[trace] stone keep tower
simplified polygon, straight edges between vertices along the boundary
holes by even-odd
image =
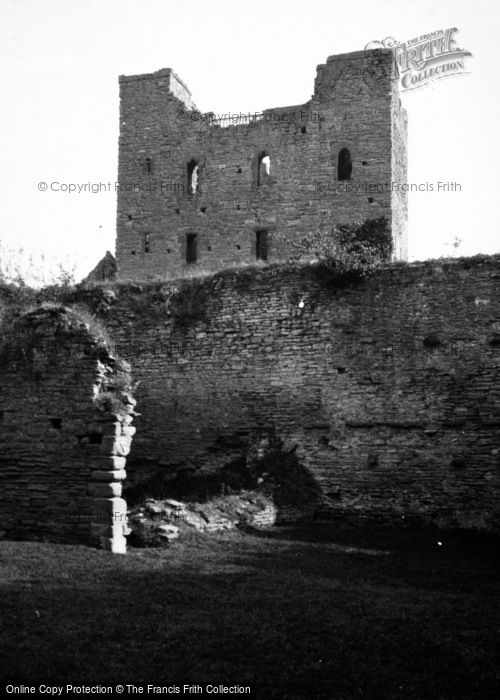
[[[254,115],[213,116],[199,113],[186,86],[170,68],[150,74],[120,77],[120,129],[116,258],[120,279],[171,278],[253,263],[257,260],[273,262],[285,259],[288,242],[301,242],[318,229],[330,235],[335,224],[349,223],[386,216],[391,224],[395,259],[407,259],[407,200],[399,185],[406,182],[407,115],[401,106],[396,82],[391,79],[393,59],[390,48],[331,56],[318,68],[313,97],[305,104],[269,109]]]

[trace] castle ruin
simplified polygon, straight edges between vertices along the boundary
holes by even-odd
[[[120,112],[119,179],[116,252],[118,272],[121,279],[168,279],[255,263],[285,261],[290,244],[300,244],[313,230],[333,235],[334,226],[385,216],[392,228],[394,259],[407,260],[407,195],[391,183],[406,183],[406,114],[400,102],[396,83],[391,79],[392,51],[381,49],[332,56],[318,68],[312,98],[303,104],[264,110],[257,114],[221,116],[199,113],[188,89],[170,68],[150,74],[120,77]]]
[[[0,537],[82,541],[125,552],[126,504],[122,497],[129,487],[170,489],[176,478],[214,479],[236,464],[245,470],[261,457],[293,462],[309,477],[319,500],[309,514],[303,504],[279,504],[277,521],[338,517],[498,532],[500,528],[500,419],[500,256],[387,265],[355,284],[338,284],[311,265],[266,265],[287,259],[286,241],[299,243],[314,230],[334,233],[335,225],[384,216],[390,223],[396,260],[406,259],[406,199],[401,189],[389,187],[373,193],[346,186],[406,181],[406,119],[390,76],[390,50],[333,56],[318,68],[314,97],[306,104],[272,110],[234,122],[198,113],[188,91],[171,70],[121,78],[121,120],[117,241],[118,285],[83,285],[60,300],[65,305],[11,312],[0,354],[0,480]]]

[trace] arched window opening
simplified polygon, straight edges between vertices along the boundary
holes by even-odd
[[[342,148],[339,153],[338,157],[338,161],[337,176],[338,180],[351,180],[352,170],[352,162],[350,150],[346,148]]]
[[[270,174],[271,164],[269,155],[265,152],[263,152],[258,156],[257,171],[257,185],[259,186],[263,184]]]
[[[188,184],[188,194],[197,194],[199,187],[199,167],[197,162],[194,159],[189,162],[187,166]]]

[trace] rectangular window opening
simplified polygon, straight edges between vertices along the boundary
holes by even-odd
[[[268,257],[268,230],[260,230],[256,232],[256,259],[258,260],[267,261]]]
[[[197,234],[188,234],[186,240],[186,263],[191,264],[196,263],[197,259]]]

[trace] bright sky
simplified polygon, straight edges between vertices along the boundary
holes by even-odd
[[[316,67],[332,54],[361,50],[368,42],[389,36],[404,41],[444,28],[458,27],[457,44],[474,56],[466,60],[470,75],[450,78],[401,96],[409,118],[409,183],[452,181],[460,183],[462,192],[420,192],[409,194],[410,259],[500,252],[499,218],[500,120],[498,38],[500,34],[500,4],[495,0],[355,0],[242,0],[0,0],[0,64],[2,71],[0,150],[0,239],[10,246],[45,252],[50,257],[77,262],[79,272],[84,275],[109,248],[114,253],[116,200],[114,192],[86,193],[38,192],[38,182],[85,183],[116,181],[118,144],[118,75],[152,72],[165,67],[173,68],[190,89],[198,108],[204,112],[253,112],[268,108],[299,104],[311,98]],[[463,241],[457,249],[452,248],[455,236]]]

